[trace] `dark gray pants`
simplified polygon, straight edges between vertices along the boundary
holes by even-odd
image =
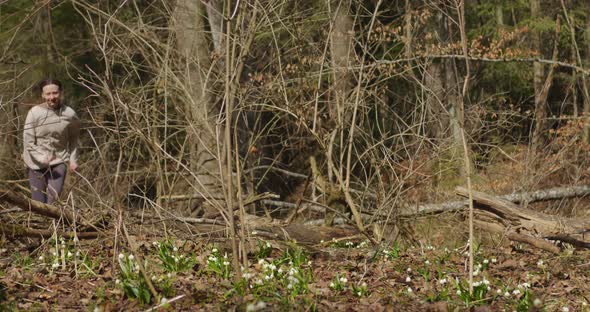
[[[28,169],[28,174],[32,195],[32,199],[44,203],[52,203],[58,199],[64,184],[66,173],[66,164],[64,163],[38,170]]]

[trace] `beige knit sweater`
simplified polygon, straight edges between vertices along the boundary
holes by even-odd
[[[51,109],[45,104],[40,104],[31,108],[27,115],[24,128],[24,147],[23,158],[26,165],[30,168],[36,170],[61,163],[68,162],[77,164],[78,156],[78,146],[80,127],[80,122],[74,110],[63,104],[57,109]],[[53,159],[48,165],[47,161],[53,154]]]

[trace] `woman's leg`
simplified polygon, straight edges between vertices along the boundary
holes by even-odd
[[[47,203],[50,204],[57,200],[63,188],[64,183],[66,174],[66,169],[67,167],[65,163],[61,163],[63,164],[56,165],[49,168],[48,173],[47,199]]]
[[[28,168],[28,176],[33,200],[45,203],[47,202],[46,190],[47,188],[47,176],[45,175],[46,169],[39,170],[35,170]]]

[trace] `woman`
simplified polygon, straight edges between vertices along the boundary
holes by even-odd
[[[66,173],[66,162],[68,162],[70,171],[76,171],[78,167],[78,154],[77,150],[79,137],[80,122],[74,110],[63,103],[61,82],[53,79],[44,79],[38,85],[41,96],[44,102],[31,108],[27,115],[24,130],[24,147],[23,158],[28,170],[28,174],[33,200],[45,203],[52,203],[58,199],[64,184]]]

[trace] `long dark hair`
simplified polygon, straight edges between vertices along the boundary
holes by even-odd
[[[41,95],[43,91],[43,87],[52,84],[58,86],[59,90],[62,91],[63,89],[62,84],[59,80],[50,78],[46,78],[38,82],[37,87],[39,94]]]

